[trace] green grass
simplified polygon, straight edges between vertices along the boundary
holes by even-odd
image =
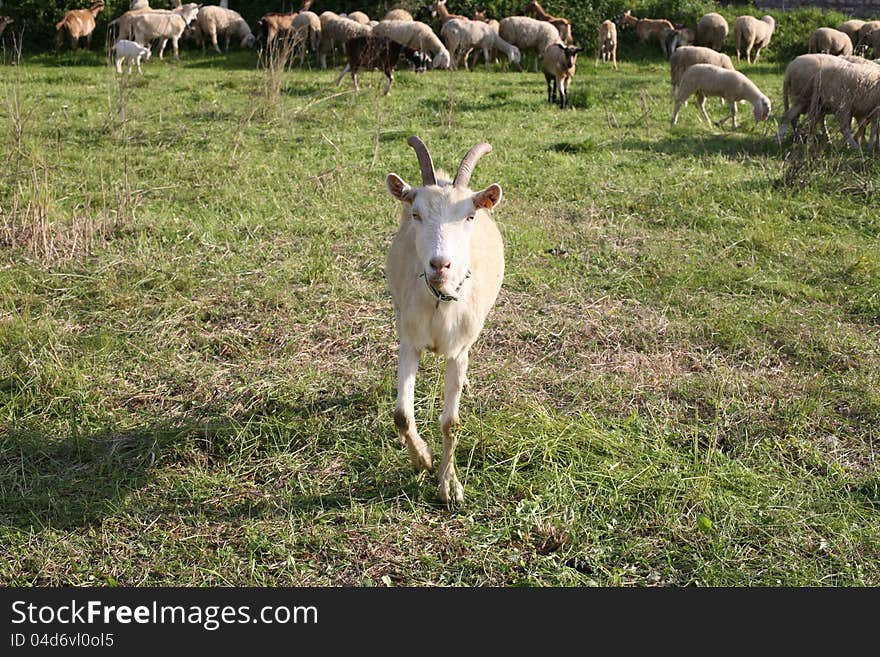
[[[383,581],[406,585],[880,585],[880,486],[875,455],[880,423],[880,217],[877,212],[878,159],[847,152],[832,121],[833,145],[805,157],[774,142],[775,123],[755,127],[747,105],[738,131],[701,124],[691,104],[671,130],[667,64],[657,61],[624,62],[619,73],[583,59],[572,89],[574,111],[548,107],[543,77],[530,73],[399,73],[390,96],[380,97],[381,74],[363,75],[361,95],[331,87],[337,71],[296,70],[285,75],[281,98],[272,98],[251,53],[204,57],[186,53],[181,63],[151,61],[120,98],[119,83],[98,55],[35,56],[0,72],[3,79],[0,282],[0,583],[18,585],[381,585]],[[449,511],[437,501],[435,476],[412,474],[392,422],[397,342],[382,267],[400,210],[383,186],[387,171],[418,181],[417,161],[404,140],[412,133],[425,139],[438,165],[452,170],[472,144],[487,139],[496,149],[476,168],[474,186],[500,181],[505,197],[496,214],[506,243],[507,274],[502,293],[471,358],[471,389],[464,397],[457,465],[467,501]],[[417,385],[417,421],[436,450],[443,363],[426,354]],[[780,111],[782,68],[762,65],[745,68]],[[29,207],[45,212],[49,245],[10,218]],[[712,100],[709,113],[719,119],[725,110]]]

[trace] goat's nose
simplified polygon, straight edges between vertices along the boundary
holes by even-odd
[[[451,261],[446,258],[435,257],[430,260],[430,267],[438,273],[442,273],[444,269],[448,269],[451,265]]]

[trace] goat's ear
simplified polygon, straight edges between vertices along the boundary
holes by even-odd
[[[489,210],[496,206],[500,201],[502,197],[502,188],[496,183],[472,195],[472,199],[475,209],[484,209]]]
[[[389,192],[392,196],[403,202],[410,202],[414,196],[412,187],[396,174],[394,173],[389,173],[386,178],[386,185]]]
[[[566,50],[566,46],[564,44],[560,43],[557,43],[553,45],[555,45],[564,51]]]

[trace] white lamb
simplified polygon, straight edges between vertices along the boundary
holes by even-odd
[[[502,39],[519,48],[521,52],[531,51],[535,53],[534,71],[538,72],[538,61],[549,46],[562,41],[556,27],[550,23],[522,16],[515,16],[502,19],[499,25],[499,33]]]
[[[711,96],[721,97],[730,104],[733,129],[737,128],[737,101],[746,100],[753,104],[755,121],[766,121],[771,111],[771,104],[769,98],[761,92],[759,88],[742,73],[709,64],[697,64],[687,69],[681,78],[671,121],[676,126],[680,109],[691,95],[696,94],[698,99],[698,106],[703,117],[711,124],[705,109],[706,97]],[[723,119],[720,124],[727,119]]]
[[[128,67],[128,74],[131,74],[133,62],[137,65],[138,73],[142,73],[141,62],[150,59],[151,54],[151,50],[149,46],[144,47],[137,43],[129,40],[120,39],[113,45],[112,49],[115,54],[115,66],[117,73],[122,74],[122,64],[127,61]]]
[[[398,383],[394,419],[400,438],[406,443],[413,468],[432,470],[432,452],[416,430],[414,411],[415,380],[422,350],[428,349],[447,358],[443,406],[440,421],[443,437],[443,449],[439,472],[439,496],[444,502],[463,501],[464,490],[455,473],[454,454],[456,440],[453,430],[459,423],[459,404],[467,373],[470,349],[478,337],[501,288],[504,271],[504,253],[501,235],[489,211],[501,201],[502,191],[497,182],[475,193],[468,188],[473,168],[481,156],[492,151],[488,143],[475,145],[464,158],[453,181],[444,172],[435,172],[431,158],[423,142],[415,136],[407,142],[417,151],[423,184],[413,188],[395,173],[386,176],[387,190],[403,205],[399,229],[392,242],[386,264],[386,275],[394,306],[399,340]]]
[[[473,49],[478,48],[482,50],[487,71],[490,67],[490,57],[492,50],[496,49],[505,54],[511,63],[520,63],[521,55],[519,49],[503,40],[489,23],[464,19],[451,19],[445,22],[441,30],[441,35],[450,53],[452,69],[456,68],[459,59],[468,68],[468,56]]]
[[[383,36],[414,50],[426,52],[432,56],[432,64],[433,68],[449,69],[451,65],[451,58],[449,52],[428,24],[417,21],[382,20],[373,29],[373,33],[378,36]]]
[[[756,48],[754,64],[758,62],[761,49],[768,45],[775,30],[775,20],[772,16],[766,15],[759,20],[751,16],[739,16],[734,22],[734,39],[738,61],[740,61],[740,51],[745,48],[748,63],[751,64],[751,49]]]
[[[224,51],[228,51],[230,42],[233,38],[239,40],[241,48],[251,48],[254,44],[255,38],[250,28],[241,15],[230,9],[215,5],[203,6],[199,9],[197,20],[199,30],[203,36],[207,36],[212,46],[216,52],[220,53],[221,51],[218,45],[218,36],[222,36],[226,39]]]

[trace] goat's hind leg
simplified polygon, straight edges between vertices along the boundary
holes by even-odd
[[[445,377],[444,404],[441,416],[441,427],[443,435],[443,448],[439,473],[439,494],[441,499],[448,504],[452,498],[457,502],[462,502],[464,498],[463,488],[455,473],[454,455],[456,444],[454,430],[459,424],[459,405],[463,387],[466,380],[469,353],[465,352],[457,357],[448,359]]]
[[[413,468],[417,470],[432,470],[432,457],[430,449],[417,432],[415,423],[414,410],[415,381],[419,363],[420,351],[407,345],[401,344],[399,350],[397,400],[394,413],[394,421],[400,437],[407,446]]]

